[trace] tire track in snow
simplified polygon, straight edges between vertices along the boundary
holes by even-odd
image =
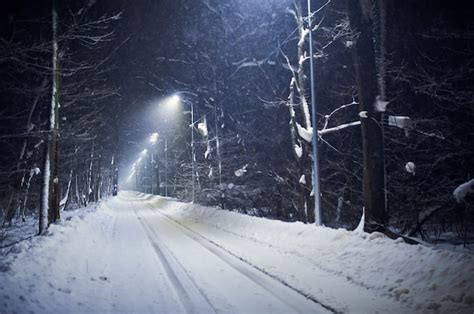
[[[301,296],[313,302],[319,306],[333,313],[343,313],[330,306],[325,304],[318,300],[313,296],[306,293],[295,287],[294,287],[278,277],[255,265],[243,258],[237,255],[215,242],[207,238],[177,221],[153,207],[149,203],[144,203],[152,213],[157,213],[180,228],[182,232],[205,248],[234,269],[241,274],[261,287],[282,302],[299,313],[303,313],[306,311],[301,309],[297,302],[291,303],[287,302],[288,295],[280,290],[276,292],[275,283],[280,284]],[[251,270],[244,266],[251,266]],[[244,265],[240,265],[243,261]]]
[[[159,259],[167,277],[175,291],[181,305],[186,313],[192,314],[195,313],[216,313],[216,311],[210,302],[189,276],[181,265],[167,248],[168,252],[165,252],[162,248],[163,245],[158,244],[159,240],[158,236],[146,222],[138,214],[135,207],[132,204],[132,207],[154,251]]]

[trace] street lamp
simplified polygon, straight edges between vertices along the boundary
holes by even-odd
[[[156,132],[155,132],[151,134],[149,140],[152,145],[156,144],[158,140],[159,134]]]
[[[309,40],[310,59],[311,93],[312,116],[313,134],[312,138],[313,158],[313,189],[315,204],[314,203],[315,219],[315,224],[319,226],[322,223],[321,218],[321,204],[320,191],[319,172],[318,149],[318,140],[316,110],[314,75],[314,68],[312,38],[312,22],[311,1],[307,0],[308,14]]]
[[[171,96],[167,99],[167,103],[172,106],[177,106],[181,103],[181,99],[179,95],[178,94],[174,94],[176,95]]]
[[[160,189],[160,185],[159,166],[157,161],[158,157],[158,155],[155,161],[154,155],[154,151],[155,151],[152,147],[151,156],[151,179],[150,177],[151,185],[151,194],[154,195],[154,182],[153,177],[155,169],[157,169],[157,182],[158,194],[161,194],[159,193]],[[150,135],[149,139],[150,143],[154,146],[158,141],[159,135],[156,131]]]
[[[195,155],[194,134],[194,107],[193,102],[188,102],[190,105],[191,122],[190,126],[191,130],[191,134],[192,164],[192,203],[194,203],[195,199],[195,165],[196,159]],[[178,94],[176,94],[166,99],[165,104],[171,107],[177,107],[181,102],[182,104],[181,98]]]
[[[146,181],[147,167],[146,156],[148,152],[148,150],[147,149],[143,149],[137,161],[138,166],[143,160],[143,165],[139,169],[141,168],[141,176],[140,180],[142,191],[140,192],[147,193],[146,186]]]
[[[191,130],[191,138],[192,158],[192,203],[194,203],[195,199],[195,165],[196,159],[195,154],[194,135],[194,113],[193,102],[190,102],[191,106],[191,126],[190,124]]]

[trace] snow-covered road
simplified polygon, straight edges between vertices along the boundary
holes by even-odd
[[[85,224],[79,224],[66,227],[52,226],[54,236],[35,248],[42,252],[28,261],[12,264],[14,276],[6,278],[12,281],[4,285],[8,290],[1,289],[0,312],[69,313],[281,313],[327,313],[331,311],[310,300],[170,219],[143,201],[135,200],[130,195],[114,199],[103,205],[100,213],[101,219],[91,219]],[[78,229],[71,233],[70,227]],[[16,259],[21,259],[22,252]]]
[[[166,295],[174,304],[169,307],[169,312],[206,313],[222,312],[239,313],[325,313],[330,312],[279,282],[231,255],[217,246],[175,222],[145,203],[126,200],[112,203],[115,212],[121,213],[122,219],[131,220],[133,224],[139,222],[141,229],[135,233],[134,243],[145,243],[155,253],[153,267],[144,271],[145,274],[153,272],[161,276],[159,283],[163,289],[170,292]],[[147,309],[155,313],[162,307]],[[141,282],[141,277],[131,278]]]
[[[125,192],[97,207],[63,213],[63,222],[49,226],[48,236],[32,238],[15,245],[8,256],[0,259],[0,313],[286,313],[472,313],[474,306],[474,259],[472,255],[434,249],[426,246],[411,246],[399,241],[384,238],[382,234],[370,234],[252,217],[214,208],[195,205],[161,197]]]

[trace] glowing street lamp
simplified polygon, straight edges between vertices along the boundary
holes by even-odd
[[[192,203],[194,203],[195,199],[195,163],[196,159],[195,157],[194,136],[194,109],[193,102],[187,102],[190,104],[191,122],[190,126],[191,130],[191,137],[192,159]],[[166,105],[172,108],[177,108],[182,102],[180,97],[177,93],[167,99],[165,102]]]
[[[152,145],[156,144],[158,140],[159,134],[156,132],[155,132],[151,134],[149,140]]]
[[[180,102],[181,104],[181,99],[179,95],[177,94],[175,94],[167,99],[167,105],[172,106],[179,106]]]

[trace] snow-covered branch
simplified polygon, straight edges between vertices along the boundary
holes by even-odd
[[[321,136],[334,132],[342,130],[349,127],[356,126],[358,126],[362,123],[359,121],[356,121],[352,122],[340,125],[335,127],[322,129],[323,130],[318,131],[318,135]]]

